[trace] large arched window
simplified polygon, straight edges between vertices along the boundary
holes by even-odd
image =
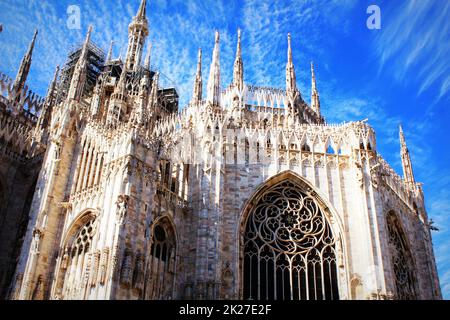
[[[153,230],[148,269],[148,275],[146,283],[146,299],[155,299],[157,300],[174,299],[175,278],[176,246],[176,240],[174,229],[170,221],[166,218],[163,218],[156,222]]]
[[[62,258],[59,277],[63,282],[57,285],[60,289],[58,291],[60,299],[84,299],[84,295],[87,289],[87,281],[90,264],[91,262],[89,258],[92,247],[92,242],[96,229],[96,223],[95,216],[88,213],[82,217],[77,225],[79,227],[74,227],[74,231],[68,241],[63,253]]]
[[[391,256],[391,261],[395,280],[396,298],[400,300],[413,300],[417,299],[417,295],[416,282],[414,272],[414,266],[412,256],[403,231],[397,218],[393,212],[389,212],[387,216],[387,225],[389,236],[389,245]]]
[[[244,264],[243,271],[244,299],[316,300],[329,299],[339,299],[336,262],[335,241],[330,227],[316,199],[305,192],[295,183],[286,180],[271,187],[260,196],[259,200],[249,213],[245,228],[244,241]]]

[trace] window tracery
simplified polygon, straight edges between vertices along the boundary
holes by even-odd
[[[173,299],[173,292],[175,284],[176,243],[174,231],[170,222],[165,218],[163,218],[154,226],[149,260],[147,285],[146,292],[146,299],[154,299],[158,300]]]
[[[91,261],[91,256],[92,242],[95,232],[95,218],[90,218],[77,232],[68,246],[64,250],[63,256],[61,264],[61,269],[63,281],[62,286],[62,298],[67,299],[82,299],[88,284],[84,279],[89,279],[89,273]]]
[[[413,300],[417,299],[416,281],[415,280],[412,256],[401,228],[398,220],[394,213],[390,212],[387,218],[387,224],[389,236],[389,245],[391,256],[391,261],[393,269],[397,295],[397,299],[404,300]]]
[[[284,181],[266,191],[252,210],[247,221],[244,237],[244,299],[318,300],[339,298],[337,280],[335,240],[330,227],[316,199],[300,190],[298,186],[289,181]]]

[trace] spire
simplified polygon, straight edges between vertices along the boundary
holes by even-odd
[[[117,99],[117,97],[118,94],[122,94],[122,96],[121,98],[125,97],[126,93],[126,81],[127,71],[127,67],[124,63],[122,70],[119,80],[116,87],[114,91],[114,94]]]
[[[146,0],[142,0],[137,13],[130,24],[128,30],[128,45],[127,54],[125,62],[128,70],[132,71],[136,71],[139,67],[141,62],[142,51],[144,47],[145,41],[149,33],[148,26],[148,22],[146,16]]]
[[[119,80],[116,86],[109,102],[109,106],[107,115],[106,119],[106,123],[111,126],[117,125],[120,121],[124,120],[124,118],[127,113],[127,107],[126,103],[127,93],[126,85],[127,67],[124,63]]]
[[[213,52],[213,55],[207,87],[207,101],[211,104],[216,106],[220,104],[220,72],[219,49],[219,42],[220,36],[218,31],[216,31],[215,36],[215,44]]]
[[[292,53],[291,42],[291,35],[292,34],[288,33],[288,65],[293,65]]]
[[[198,54],[197,71],[194,83],[193,94],[191,101],[192,106],[193,105],[197,105],[201,102],[202,98],[202,49],[200,48],[199,47]]]
[[[52,80],[48,89],[47,94],[46,100],[49,100],[55,92],[56,84],[60,68],[58,64],[55,69],[54,76]]]
[[[92,31],[92,26],[89,26],[88,32],[86,36],[80,56],[75,66],[75,67],[71,82],[68,95],[68,100],[74,100],[79,101],[82,95],[84,89],[84,85],[86,80],[87,64],[88,48]]]
[[[145,20],[146,18],[146,0],[142,0],[139,7],[138,11],[135,18],[138,20]]]
[[[296,94],[298,91],[296,85],[296,79],[295,70],[292,57],[291,39],[291,35],[292,34],[288,33],[288,52],[286,70],[286,93],[293,99],[295,98]]]
[[[149,76],[150,72],[146,71],[143,76],[140,82],[139,93],[138,98],[137,105],[133,108],[131,118],[130,117],[131,122],[139,126],[145,125],[148,120],[148,113],[147,109],[149,94]],[[150,48],[146,60],[146,66],[149,59]],[[148,70],[147,66],[144,67]]]
[[[319,116],[320,114],[320,105],[319,94],[316,85],[316,80],[314,70],[314,66],[312,61],[311,63],[311,77],[312,81],[311,90],[311,107]]]
[[[59,65],[55,68],[55,72],[52,80],[49,86],[45,100],[41,113],[39,116],[38,121],[36,127],[39,130],[45,129],[49,123],[51,117],[53,106],[55,94],[56,85],[59,72]]]
[[[23,88],[27,79],[31,65],[32,59],[32,55],[36,40],[38,34],[38,30],[36,28],[33,38],[25,55],[22,59],[20,67],[13,85],[13,90],[17,93],[19,93]]]
[[[415,186],[415,181],[413,173],[411,160],[409,151],[406,144],[402,127],[403,126],[399,125],[399,133],[401,149],[400,155],[401,154],[402,165],[403,169],[404,177],[405,182],[411,187]]]
[[[152,47],[152,43],[150,43],[148,49],[147,55],[144,63],[144,68],[148,70],[149,70],[151,65],[150,63]]]
[[[156,108],[158,95],[158,88],[159,76],[159,72],[157,72],[154,76],[152,80],[152,86],[151,90],[150,97],[149,107],[153,109]],[[155,111],[151,110],[150,114],[151,114]]]
[[[114,41],[112,40],[111,39],[110,46],[108,52],[107,59],[106,57],[106,62],[111,61],[112,58],[113,48]]]
[[[239,91],[243,90],[244,83],[243,80],[243,75],[244,71],[243,68],[243,64],[241,52],[241,31],[242,30],[238,29],[238,40],[237,45],[236,56],[234,64],[233,75],[233,86],[239,90]]]

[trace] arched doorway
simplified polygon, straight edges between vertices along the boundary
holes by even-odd
[[[391,263],[394,275],[396,295],[396,299],[403,300],[414,300],[418,299],[417,292],[417,287],[414,264],[411,252],[400,222],[394,212],[390,211],[387,216],[387,225],[389,240],[388,238],[391,259]]]
[[[309,187],[302,186],[291,179],[279,179],[279,181],[261,191],[249,210],[243,233],[243,266],[242,271],[243,299],[311,300],[326,300],[339,299],[336,245],[336,237],[333,233],[328,220],[316,195]]]
[[[145,299],[150,300],[170,300],[175,298],[175,281],[176,259],[176,237],[174,228],[171,222],[166,216],[154,222],[152,238],[148,260],[148,266],[145,293]]]

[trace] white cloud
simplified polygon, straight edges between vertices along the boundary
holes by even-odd
[[[439,3],[429,0],[411,0],[400,4],[396,2],[395,7],[387,5],[381,8],[382,12],[382,29],[378,34],[373,44],[379,60],[379,71],[385,68],[391,72],[397,81],[404,83],[416,82],[418,86],[417,95],[421,94],[430,88],[433,84],[437,84],[441,91],[437,93],[439,99],[448,93],[449,86],[446,77],[450,71],[448,60],[450,53],[450,24],[448,24],[448,18],[450,14],[450,1]]]

